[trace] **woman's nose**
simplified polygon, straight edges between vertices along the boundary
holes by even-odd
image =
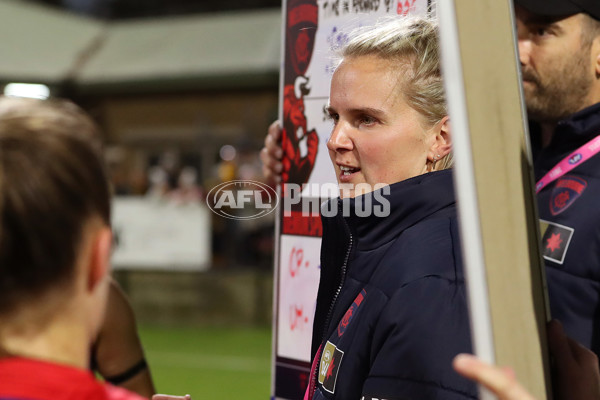
[[[338,152],[351,150],[353,146],[353,143],[350,136],[350,127],[346,124],[340,121],[336,124],[328,141],[327,146],[330,151],[334,151]]]

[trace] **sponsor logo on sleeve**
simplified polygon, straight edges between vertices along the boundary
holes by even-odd
[[[319,376],[318,381],[322,386],[324,390],[330,393],[334,393],[338,374],[344,352],[340,350],[333,344],[329,341],[327,341],[322,354],[319,369]]]

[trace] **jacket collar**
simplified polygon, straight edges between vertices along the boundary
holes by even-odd
[[[353,198],[331,200],[336,202],[338,213],[332,217],[323,217],[337,219],[339,223],[344,223],[349,227],[350,231],[357,240],[356,244],[358,250],[367,250],[376,248],[392,240],[409,227],[437,212],[454,204],[455,200],[451,170],[445,170],[417,176],[364,195]],[[383,216],[375,214],[376,209],[384,211]],[[361,210],[373,212],[361,213]]]
[[[590,135],[596,136],[596,135],[600,134],[600,103],[598,103],[573,114],[567,118],[558,122],[558,124],[556,132],[559,136],[563,134],[584,136],[586,137]]]
[[[554,132],[549,146],[543,149],[541,147],[539,124],[530,120],[530,132],[534,159],[536,162],[536,169],[547,170],[551,168],[571,151],[573,151],[595,137],[600,134],[600,102],[577,112],[558,122]],[[535,171],[539,174],[541,171]]]
[[[551,148],[557,143],[585,141],[589,136],[590,139],[600,133],[600,103],[596,104],[581,110],[558,122],[552,137]],[[531,120],[529,122],[529,129],[534,145],[539,146],[540,126],[538,122]]]

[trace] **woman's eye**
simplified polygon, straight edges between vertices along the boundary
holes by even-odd
[[[359,123],[362,125],[371,125],[377,122],[378,121],[374,118],[370,116],[363,116],[359,119]]]
[[[339,120],[339,114],[331,113],[332,114],[328,114],[328,120],[330,120],[335,125]]]

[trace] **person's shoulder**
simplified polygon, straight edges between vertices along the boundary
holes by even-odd
[[[437,276],[452,280],[457,279],[462,279],[462,273],[456,276],[460,269],[456,266],[462,262],[457,256],[460,251],[460,245],[456,220],[452,218],[436,218],[420,222],[407,230],[397,237],[386,252],[380,271],[381,279],[394,285],[394,289],[400,284],[405,284],[426,277]]]
[[[125,389],[108,384],[106,383],[105,388],[107,396],[106,399],[109,400],[148,400],[148,399]]]

